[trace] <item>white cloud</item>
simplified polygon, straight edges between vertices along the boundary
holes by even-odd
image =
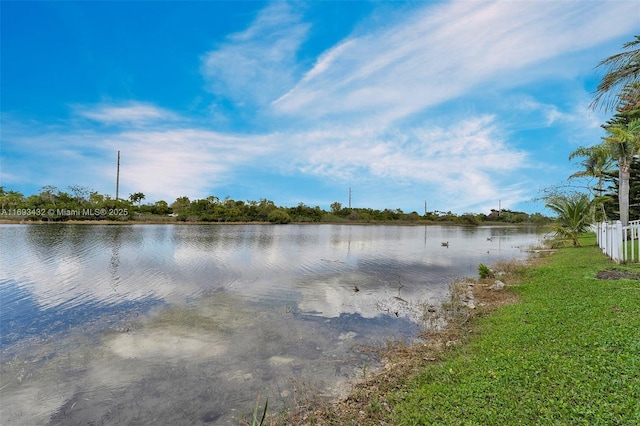
[[[430,4],[393,25],[358,36],[354,36],[326,52],[298,84],[273,103],[283,113],[319,117],[349,114],[374,114],[379,119],[393,120],[459,96],[483,81],[498,79],[501,85],[510,80],[517,80],[519,71],[525,67],[553,58],[562,63],[561,55],[589,47],[632,30],[637,24],[637,5],[632,2],[478,2],[461,1],[436,5]],[[616,22],[615,28],[611,28],[611,22]]]
[[[228,183],[235,178],[241,178],[241,168],[257,162],[257,158],[269,151],[269,146],[264,144],[261,137],[233,136],[195,128],[174,128],[160,131],[146,129],[139,131],[124,131],[104,141],[103,145],[122,151],[121,176],[125,193],[141,191],[151,199],[162,198],[170,202],[179,196],[202,197],[210,195],[210,188]]]
[[[76,107],[76,114],[92,120],[107,124],[127,124],[131,125],[170,120],[176,120],[177,116],[173,113],[169,111],[147,103],[135,102],[129,102],[122,105],[108,105],[104,104],[91,107]]]
[[[500,199],[513,204],[526,198],[525,186],[530,182],[522,170],[542,164],[531,164],[535,153],[514,148],[510,137],[518,131],[549,127],[596,130],[599,121],[581,108],[589,102],[580,81],[579,98],[560,106],[555,96],[540,101],[533,92],[517,100],[503,90],[562,74],[562,79],[585,74],[584,64],[573,63],[571,55],[631,32],[638,24],[637,2],[481,2],[459,1],[442,3],[427,2],[404,15],[395,15],[381,27],[375,19],[362,25],[357,32],[326,50],[305,74],[296,56],[311,29],[289,3],[273,3],[261,11],[247,29],[228,36],[213,50],[203,55],[201,70],[210,91],[236,105],[257,106],[256,120],[270,119],[272,133],[258,133],[251,122],[243,122],[245,133],[228,134],[212,130],[212,124],[192,124],[184,116],[149,103],[135,102],[75,107],[78,116],[112,126],[107,133],[80,127],[87,121],[73,121],[73,129],[40,128],[40,135],[27,132],[2,142],[20,152],[36,151],[49,163],[47,179],[53,175],[71,185],[78,180],[100,191],[112,187],[116,150],[122,151],[122,193],[143,191],[149,201],[161,198],[171,201],[178,196],[203,197],[239,178],[251,183],[254,168],[266,174],[281,174],[283,178],[300,176],[342,186],[348,181],[386,190],[394,196],[412,189],[438,194],[448,209],[470,209]],[[456,116],[443,103],[459,98],[470,104],[469,110]],[[214,109],[222,116],[228,113],[224,101]],[[514,116],[523,112],[537,121],[526,122]],[[74,174],[62,171],[74,164]],[[487,107],[487,97],[497,104]]]
[[[14,146],[45,153],[53,175],[45,176],[42,184],[60,185],[58,181],[65,181],[61,188],[78,183],[110,195],[115,187],[115,154],[121,150],[120,194],[143,192],[149,202],[164,199],[170,202],[180,196],[186,195],[193,199],[215,194],[216,189],[240,180],[251,182],[255,171],[269,170],[283,176],[304,176],[335,183],[350,182],[372,187],[384,185],[392,192],[408,191],[412,188],[433,188],[442,197],[448,197],[451,210],[497,198],[501,176],[524,166],[528,155],[509,147],[494,116],[472,116],[444,127],[425,121],[418,125],[401,129],[336,125],[327,125],[302,131],[289,130],[260,135],[232,135],[180,124],[180,118],[159,127],[153,123],[117,127],[108,134],[99,133],[80,128],[65,132],[44,128],[31,137],[25,135],[12,141]],[[370,206],[381,199],[379,195],[365,203]],[[513,200],[522,196],[516,191],[511,191]],[[275,194],[260,195],[271,199]],[[90,146],[95,147],[93,153],[87,150]]]
[[[449,197],[452,205],[456,208],[497,199],[500,192],[502,179],[510,173],[527,167],[527,153],[509,147],[493,116],[478,116],[452,123],[450,127],[443,127],[427,122],[413,128],[381,130],[364,129],[336,126],[310,131],[268,136],[281,141],[284,150],[274,166],[290,173],[301,173],[335,181],[358,183],[364,185],[390,185],[401,191],[411,188],[430,188],[440,196]],[[521,189],[513,188],[505,196],[520,200],[523,196]]]
[[[219,96],[228,98],[241,105],[248,102],[260,105],[270,102],[286,91],[295,81],[297,71],[296,54],[309,29],[309,25],[301,22],[299,16],[295,14],[290,5],[284,2],[274,3],[262,10],[249,28],[242,32],[230,35],[218,48],[207,53],[203,57],[202,70],[210,91]]]
[[[68,185],[78,184],[114,196],[117,151],[121,151],[120,184],[120,194],[125,199],[128,193],[143,192],[146,196],[146,202],[164,199],[171,203],[177,197],[185,195],[194,198],[210,195],[210,188],[228,183],[242,173],[244,166],[258,162],[257,158],[270,152],[269,140],[261,136],[248,136],[225,134],[182,124],[179,115],[168,112],[176,121],[168,122],[159,127],[155,121],[146,121],[142,118],[135,123],[114,123],[113,129],[106,133],[86,129],[81,122],[78,127],[60,128],[33,123],[29,132],[23,132],[20,128],[3,127],[3,146],[20,155],[12,162],[13,175],[36,182],[39,186],[54,185],[65,191]],[[90,111],[104,111],[110,108],[100,106],[91,108],[79,108],[83,115]],[[148,111],[162,111],[148,104]],[[26,163],[21,160],[26,153],[30,153]]]

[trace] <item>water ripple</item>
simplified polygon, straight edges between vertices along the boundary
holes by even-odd
[[[255,405],[256,392],[276,401],[284,400],[282,385],[288,378],[322,384],[323,390],[348,376],[362,378],[362,366],[374,365],[375,360],[354,347],[416,335],[425,301],[436,304],[445,299],[449,276],[476,272],[477,262],[523,254],[513,247],[539,238],[533,233],[474,228],[326,225],[288,226],[58,225],[0,226],[0,242],[11,250],[0,250],[0,354],[6,362],[0,363],[2,410],[18,416],[29,412],[29,424],[63,423],[76,424],[108,420],[123,424],[165,422],[229,424],[238,422],[237,414]],[[450,241],[450,248],[442,248],[440,241]]]
[[[385,297],[400,290],[405,294],[420,297],[420,291],[446,287],[446,281],[453,275],[475,275],[478,263],[521,254],[517,247],[539,239],[539,235],[489,228],[358,226],[190,226],[127,225],[123,226],[29,225],[0,225],[0,238],[5,246],[14,248],[0,253],[1,283],[3,299],[25,307],[24,312],[49,310],[66,311],[156,300],[177,304],[200,297],[213,289],[226,289],[244,300],[275,305],[316,304],[316,311],[347,312],[370,309],[360,303],[354,308],[353,292],[357,287],[364,294],[369,291]],[[8,322],[23,316],[17,310],[3,309],[3,319]],[[450,241],[449,247],[443,248],[440,240]]]

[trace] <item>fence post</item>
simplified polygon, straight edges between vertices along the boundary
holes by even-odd
[[[623,241],[623,227],[621,221],[615,221],[614,227],[615,231],[613,233],[613,238],[612,251],[614,255],[613,259],[618,263],[624,260],[623,255],[622,247]]]
[[[625,259],[628,263],[629,259],[633,263],[635,259],[635,245],[634,241],[635,237],[635,227],[631,226],[630,226],[628,231],[625,231],[625,235],[629,233],[630,244],[625,244],[625,249],[629,248],[629,256]]]
[[[607,232],[606,237],[606,241],[605,245],[606,253],[610,258],[612,253],[611,250],[612,240],[612,236],[614,232],[612,223],[608,223],[606,226],[606,230]]]
[[[596,236],[598,245],[605,254],[617,263],[626,262],[635,262],[637,256],[640,263],[640,250],[636,250],[635,244],[640,238],[640,219],[629,223],[628,227],[623,227],[620,221],[612,222],[602,222],[590,226],[596,232]]]
[[[607,251],[605,250],[606,244],[606,226],[607,226],[606,222],[601,222],[597,224],[597,236],[598,244],[604,254]]]

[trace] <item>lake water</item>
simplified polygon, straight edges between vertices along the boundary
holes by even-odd
[[[242,419],[249,419],[258,397],[262,404],[267,396],[272,411],[291,403],[295,389],[313,388],[322,395],[336,396],[348,388],[348,383],[377,365],[373,352],[361,349],[392,340],[413,340],[425,325],[424,307],[446,301],[449,283],[457,276],[476,276],[478,264],[527,257],[524,251],[544,238],[536,229],[506,227],[384,226],[342,225],[53,225],[0,225],[0,425],[151,424],[182,425],[241,424]]]

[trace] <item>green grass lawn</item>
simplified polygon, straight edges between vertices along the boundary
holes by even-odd
[[[389,423],[401,425],[424,425],[439,424],[462,425],[599,425],[640,425],[640,281],[628,279],[616,280],[601,280],[596,278],[597,272],[616,268],[640,272],[638,265],[618,266],[609,261],[594,244],[594,237],[581,240],[583,247],[561,249],[537,266],[527,269],[523,283],[512,289],[520,296],[520,302],[503,307],[473,324],[475,337],[448,355],[444,361],[427,369],[392,397],[394,408]]]

